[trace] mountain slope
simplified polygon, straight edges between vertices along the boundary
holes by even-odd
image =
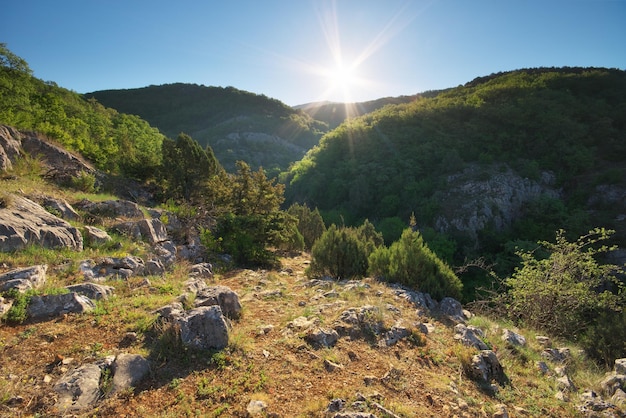
[[[299,160],[307,150],[316,144],[327,126],[310,118],[306,113],[293,109],[277,100],[233,88],[210,87],[192,84],[177,83],[135,89],[99,91],[87,94],[86,98],[94,98],[106,106],[114,108],[121,112],[139,115],[171,138],[184,131],[203,146],[211,146],[221,164],[229,171],[234,171],[235,160],[244,160],[254,168],[261,166],[273,173],[286,169],[291,162]]]
[[[564,228],[577,237],[595,225],[618,229],[618,240],[626,241],[622,220],[626,214],[626,71],[590,68],[545,68],[514,71],[477,79],[429,98],[419,98],[411,103],[386,107],[342,125],[322,138],[319,145],[312,150],[285,175],[287,201],[298,201],[322,208],[327,220],[352,224],[369,217],[382,230],[392,225],[407,222],[412,212],[423,230],[430,228],[438,232],[445,250],[454,253],[457,263],[484,250],[493,256],[503,251],[507,241],[550,239],[557,228]]]

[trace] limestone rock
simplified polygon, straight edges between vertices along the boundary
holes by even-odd
[[[125,200],[109,200],[101,202],[92,202],[84,199],[75,206],[93,216],[116,219],[114,218],[143,219],[145,215],[138,204]]]
[[[78,251],[83,250],[83,239],[79,230],[64,220],[50,213],[33,201],[17,195],[11,195],[9,207],[0,208],[0,251],[7,252],[17,251],[31,245],[39,245],[46,248],[67,248]]]
[[[455,322],[464,323],[466,320],[465,312],[460,302],[450,297],[445,297],[440,301],[439,306],[439,311],[441,314],[446,316]]]
[[[622,375],[613,373],[611,373],[602,380],[601,384],[602,390],[608,397],[612,396],[619,389],[626,390],[626,375]]]
[[[21,292],[24,292],[31,289],[35,289],[39,288],[45,284],[46,280],[47,265],[36,265],[31,267],[15,269],[0,275],[0,293],[14,288]]]
[[[242,308],[237,293],[225,286],[217,285],[219,286],[213,286],[202,289],[196,294],[195,303],[196,307],[204,306],[219,305],[224,315],[232,320],[240,317]]]
[[[353,338],[363,337],[365,333],[369,336],[378,336],[384,329],[384,325],[380,319],[380,309],[371,305],[366,305],[359,308],[350,308],[342,312],[333,326],[340,336],[349,336]]]
[[[325,347],[325,348],[332,347],[336,344],[339,338],[338,334],[335,330],[322,328],[317,328],[315,329],[310,329],[306,336],[305,335],[305,340],[313,346],[318,348]]]
[[[94,300],[105,300],[114,293],[113,292],[115,288],[111,286],[107,286],[95,283],[86,282],[78,284],[66,286],[66,287],[70,292],[74,292],[87,297]]]
[[[223,349],[228,345],[229,335],[229,326],[219,306],[205,306],[190,310],[175,318],[176,322],[180,327],[181,337],[183,344],[200,349]]]
[[[145,264],[145,274],[153,276],[161,276],[165,274],[166,268],[161,260],[157,258],[149,259]]]
[[[80,172],[94,174],[96,171],[92,165],[80,157],[36,134],[31,132],[22,132],[22,137],[21,144],[24,151],[33,156],[38,156],[48,168],[47,177],[61,183],[67,183],[70,179],[75,178]]]
[[[508,344],[512,346],[517,346],[524,347],[526,344],[526,338],[521,335],[510,330],[506,329],[503,330],[502,340]]]
[[[4,125],[0,125],[0,170],[4,171],[12,169],[12,163],[21,153],[21,140],[22,134],[14,128]]]
[[[503,385],[507,380],[503,369],[495,353],[490,350],[482,350],[479,354],[473,356],[471,366],[471,378],[476,381],[486,384],[495,381]]]
[[[92,406],[98,399],[100,392],[99,387],[99,383],[101,375],[101,369],[97,365],[91,364],[87,364],[70,371],[61,378],[54,387],[54,391],[58,393],[59,397],[56,407],[63,411],[83,409]]]
[[[209,263],[199,263],[191,266],[189,274],[190,276],[208,279],[213,277],[213,266]]]
[[[626,375],[626,358],[622,358],[620,359],[616,359],[615,362],[614,367],[615,374]]]
[[[556,349],[548,348],[541,353],[541,357],[555,363],[562,363],[571,357],[571,354],[569,348],[560,348]]]
[[[141,219],[138,223],[142,238],[147,241],[151,244],[157,244],[168,240],[168,234],[165,225],[158,219]]]
[[[80,219],[80,215],[76,211],[69,203],[62,199],[58,199],[50,197],[47,197],[43,199],[42,205],[45,209],[54,214],[61,217],[62,219],[70,221],[74,221]]]
[[[113,374],[113,378],[111,390],[111,394],[117,393],[136,386],[147,376],[150,371],[150,362],[138,354],[127,354],[123,353],[118,355],[112,365]]]
[[[251,400],[247,406],[246,409],[247,413],[251,416],[259,415],[263,415],[265,412],[267,408],[267,404],[264,402],[260,400]]]
[[[486,344],[481,338],[485,338],[483,331],[479,328],[472,326],[467,326],[463,324],[457,324],[454,329],[455,331],[454,339],[460,342],[466,346],[474,347],[480,350],[488,350],[489,348]]]
[[[381,341],[379,343],[380,346],[391,346],[397,344],[401,340],[411,335],[411,331],[400,323],[396,323],[390,330],[383,334]]]
[[[112,240],[112,239],[107,232],[103,230],[96,227],[90,226],[84,226],[85,237],[86,244],[94,246],[101,245],[108,242]]]
[[[80,313],[92,311],[96,306],[89,298],[74,292],[65,294],[57,295],[32,296],[27,309],[27,312],[30,318],[39,319],[44,319],[53,316],[57,316],[69,313]]]
[[[145,275],[145,263],[141,258],[131,255],[124,257],[105,257],[98,260],[97,262],[93,260],[85,260],[80,263],[79,268],[83,274],[86,280],[98,281],[107,279],[107,278],[116,276],[122,279],[126,279],[133,276],[140,276]]]

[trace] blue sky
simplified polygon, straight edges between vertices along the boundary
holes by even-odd
[[[452,87],[491,73],[538,66],[590,66],[626,69],[626,0],[300,0],[167,0],[4,0],[0,39],[13,52],[26,60],[37,77],[81,93],[105,89],[131,88],[177,82],[195,83],[212,86],[230,86],[275,98],[291,106],[320,100],[363,101],[388,96],[410,95],[428,90]]]

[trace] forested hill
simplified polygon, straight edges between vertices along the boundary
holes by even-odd
[[[328,124],[329,128],[333,129],[337,127],[347,119],[361,116],[370,113],[387,105],[408,103],[420,97],[431,97],[438,94],[437,90],[416,95],[382,98],[370,101],[353,103],[323,102],[316,102],[295,106],[296,109],[301,109],[315,119]]]
[[[419,227],[435,235],[443,250],[460,261],[471,254],[499,254],[513,242],[553,238],[556,229],[563,228],[574,234],[586,231],[588,227],[601,226],[617,229],[620,240],[626,241],[624,223],[626,213],[626,72],[614,69],[588,68],[541,68],[508,72],[475,79],[465,85],[445,91],[433,97],[422,97],[410,103],[386,107],[342,125],[330,133],[284,176],[287,199],[319,207],[327,220],[356,224],[368,217],[387,237],[393,238],[414,212]]]
[[[236,160],[243,160],[255,168],[261,166],[271,174],[287,168],[291,162],[299,160],[307,150],[314,146],[328,129],[326,125],[312,119],[308,114],[290,107],[277,100],[231,87],[210,87],[193,84],[177,83],[134,89],[98,91],[84,95],[121,112],[138,115],[170,137],[174,137],[183,131],[205,146],[211,146],[220,163],[229,171],[234,171]]]

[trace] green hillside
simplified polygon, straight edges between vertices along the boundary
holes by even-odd
[[[159,131],[137,116],[121,113],[113,109],[104,107],[94,100],[86,100],[76,93],[58,86],[53,82],[45,82],[34,77],[27,63],[7,49],[5,44],[0,43],[0,123],[45,134],[68,149],[79,153],[91,160],[98,168],[113,174],[120,174],[141,180],[145,180],[152,177],[161,162],[161,147],[164,137]]]
[[[121,112],[138,115],[170,137],[174,137],[181,132],[187,133],[205,147],[210,145],[220,162],[228,171],[234,172],[236,160],[244,160],[254,168],[262,167],[270,173],[276,173],[287,168],[291,162],[301,159],[305,152],[317,143],[322,134],[327,130],[327,126],[313,119],[304,112],[293,109],[277,100],[231,87],[222,88],[190,84],[177,83],[136,89],[99,91],[87,94],[86,98],[94,98],[106,106],[114,108]]]
[[[345,123],[323,137],[320,143],[285,175],[287,202],[304,202],[321,210],[327,221],[357,224],[367,217],[390,239],[395,239],[413,212],[420,229],[430,236],[432,245],[445,253],[457,264],[469,257],[485,256],[510,267],[510,262],[503,262],[516,242],[553,238],[555,230],[562,228],[575,236],[596,225],[617,229],[617,239],[626,243],[623,221],[626,190],[626,71],[596,68],[542,68],[507,72],[480,78],[432,97],[422,97],[410,103],[385,107],[365,116]],[[503,207],[498,199],[510,193],[515,207]],[[483,188],[488,191],[491,204],[481,206]],[[473,221],[490,218],[487,212],[493,212],[490,221],[470,228]],[[519,185],[524,187],[526,195],[515,195]],[[469,220],[461,222],[471,209],[475,212]]]

